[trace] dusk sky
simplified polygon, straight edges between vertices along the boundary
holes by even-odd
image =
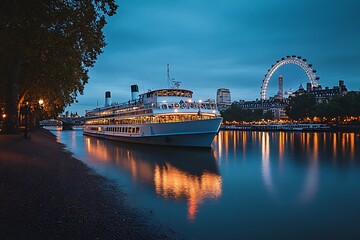
[[[194,100],[215,98],[217,88],[229,88],[231,92],[231,100],[236,102],[240,99],[253,100],[260,97],[261,84],[268,69],[280,59],[289,55],[303,56],[317,71],[320,85],[332,87],[340,80],[344,80],[348,90],[360,90],[360,2],[355,0],[330,1],[324,0],[224,0],[117,0],[119,7],[116,15],[110,18],[104,32],[107,44],[94,67],[90,71],[89,83],[85,87],[84,95],[78,97],[79,102],[66,109],[84,116],[84,110],[104,105],[104,92],[110,90],[114,102],[124,102],[130,99],[130,85],[138,84],[140,92],[166,87],[166,65],[170,63],[170,75],[181,82],[181,88],[192,90]],[[288,80],[284,77],[284,83],[287,81],[307,85],[303,80]]]

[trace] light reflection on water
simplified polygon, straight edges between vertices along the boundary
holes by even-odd
[[[174,200],[186,200],[187,204],[187,216],[189,220],[194,220],[198,211],[198,207],[207,199],[215,199],[221,197],[222,185],[222,181],[213,151],[209,150],[184,149],[172,148],[165,148],[156,146],[138,145],[122,143],[85,136],[79,136],[79,132],[75,131],[69,132],[60,132],[57,139],[61,142],[68,141],[64,139],[66,133],[70,133],[70,150],[78,155],[78,150],[77,145],[74,141],[75,138],[82,138],[84,142],[84,153],[79,153],[86,156],[85,162],[96,168],[107,168],[104,165],[115,167],[124,171],[131,177],[132,181],[149,186],[153,189],[157,195],[165,199]]]
[[[192,238],[205,239],[237,239],[241,236],[247,239],[270,238],[285,238],[344,237],[360,236],[360,231],[355,228],[360,222],[356,217],[360,211],[360,194],[358,190],[360,186],[360,138],[351,133],[267,132],[221,131],[215,138],[211,150],[200,150],[127,144],[84,136],[81,131],[57,131],[58,140],[66,144],[69,150],[77,157],[103,175],[118,182],[120,187],[128,193],[131,203],[138,207],[154,211],[154,219]]]

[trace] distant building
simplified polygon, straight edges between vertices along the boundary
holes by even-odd
[[[224,110],[228,109],[231,105],[231,99],[230,90],[225,88],[221,88],[217,90],[217,94],[216,96],[218,109],[220,110]]]
[[[328,103],[333,96],[346,94],[348,91],[345,85],[343,80],[339,80],[339,85],[332,88],[327,87],[326,86],[324,90],[320,84],[318,87],[313,87],[312,88],[311,83],[307,83],[306,91],[301,84],[299,88],[296,92],[295,92],[291,95],[294,96],[301,95],[307,93],[314,95],[317,104],[324,103]]]
[[[261,100],[257,99],[253,101],[247,101],[241,100],[235,104],[238,104],[241,108],[255,110],[259,109],[263,110],[264,113],[268,111],[271,111],[274,119],[283,119],[287,118],[286,112],[285,111],[285,107],[288,106],[288,99],[284,98],[280,99],[276,98],[272,98],[265,100]]]
[[[265,100],[261,100],[257,99],[252,101],[241,100],[232,104],[238,104],[241,108],[254,110],[261,109],[264,113],[271,110],[274,119],[284,119],[288,118],[286,114],[285,108],[287,107],[289,102],[289,98],[284,98],[282,91],[282,75],[279,78],[279,91],[275,96]],[[311,83],[307,83],[305,90],[301,83],[298,89],[289,96],[296,96],[304,94],[314,94],[315,98],[317,104],[324,103],[328,103],[333,96],[340,95],[345,95],[348,91],[345,85],[343,80],[339,80],[339,85],[332,88],[327,87],[326,86],[324,90],[320,85],[317,87],[312,87]]]
[[[320,104],[321,103],[328,103],[333,96],[338,95],[343,95],[347,93],[347,89],[345,85],[343,80],[339,80],[339,84],[338,86],[334,86],[331,90],[328,86],[324,89],[321,88],[321,86],[312,90],[311,93],[315,96],[316,102],[316,103]]]

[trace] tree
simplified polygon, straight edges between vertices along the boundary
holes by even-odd
[[[248,109],[244,109],[240,107],[240,106],[236,104],[232,104],[230,108],[222,112],[221,111],[222,118],[223,116],[224,121],[230,121],[228,122],[235,121],[258,121],[262,119],[271,119],[273,118],[272,113],[270,110],[265,113],[264,114],[262,109],[254,109],[256,110]]]
[[[78,94],[83,94],[84,87],[88,80],[88,69],[94,66],[97,58],[106,44],[102,30],[106,23],[105,16],[111,16],[116,13],[117,6],[114,0],[14,0],[10,1],[1,1],[0,6],[0,35],[2,39],[0,43],[0,82],[1,86],[0,93],[0,102],[5,102],[5,111],[7,115],[5,126],[5,132],[16,132],[18,128],[17,118],[20,107],[25,101],[34,106],[40,98],[44,99],[44,110],[50,115],[54,116],[63,111],[64,107],[74,102]]]
[[[303,95],[299,95],[291,97],[290,98],[289,105],[285,108],[286,112],[287,115],[292,119],[296,120],[300,120],[304,119],[308,117],[313,117],[315,113],[316,107],[316,105],[315,96],[311,94],[301,94]]]
[[[360,116],[360,93],[358,92],[348,92],[347,94],[342,96],[343,95],[334,96],[327,105],[329,116],[331,118],[335,118],[339,120],[339,121],[343,120],[346,116]]]

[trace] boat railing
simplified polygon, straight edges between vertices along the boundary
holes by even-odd
[[[215,103],[201,102],[187,102],[182,101],[178,102],[162,102],[152,103],[152,108],[160,109],[164,110],[169,109],[198,109],[207,110],[205,109],[212,110],[217,110],[216,104]]]
[[[133,112],[135,113],[140,110],[151,109],[167,110],[180,109],[178,110],[184,109],[182,110],[190,109],[203,111],[210,110],[217,110],[217,107],[215,103],[203,102],[187,102],[183,101],[177,102],[158,102],[146,103],[140,102],[133,101],[125,103],[118,104],[108,108],[104,108],[102,112],[100,108],[97,111],[87,112],[86,117],[104,117],[116,114],[126,113]]]

